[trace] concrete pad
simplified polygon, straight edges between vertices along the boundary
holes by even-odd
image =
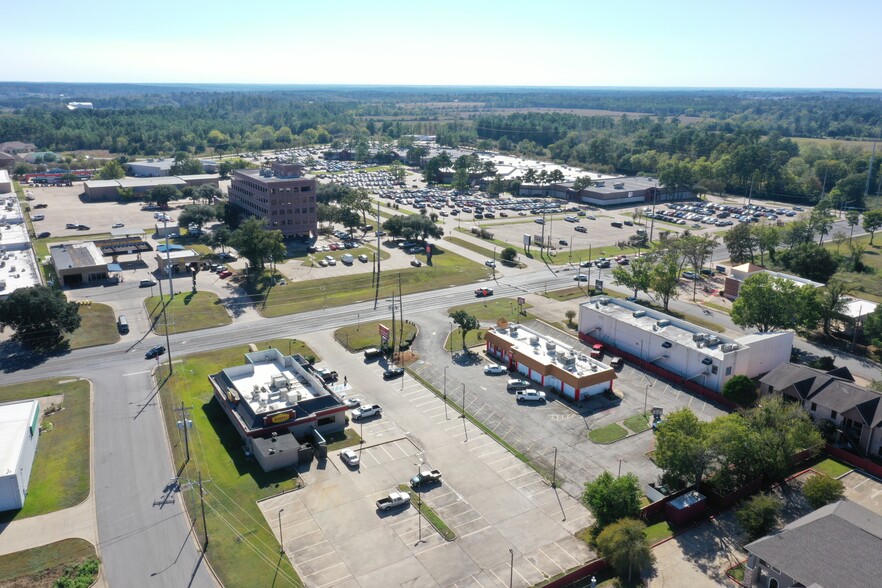
[[[489,568],[507,558],[508,550],[513,546],[500,533],[491,527],[487,527],[470,535],[461,537],[457,541],[462,549],[482,568]]]
[[[469,496],[469,504],[489,522],[493,524],[536,508],[529,501],[509,486],[501,485]]]
[[[338,560],[336,564],[331,565],[310,575],[303,575],[307,580],[307,585],[322,586],[335,586],[339,583],[353,578],[350,572],[344,563]]]
[[[379,528],[363,533],[353,534],[347,539],[339,541],[336,545],[341,558],[356,578],[360,578],[376,570],[381,570],[385,567],[410,558],[411,553],[388,525],[383,525]]]
[[[565,537],[569,534],[559,525],[540,512],[533,510],[497,523],[496,528],[510,541],[516,546],[517,551],[524,553],[530,552],[548,543]]]
[[[730,585],[727,583],[719,582],[709,577],[694,564],[686,559],[676,540],[671,540],[653,549],[657,561],[653,576],[649,577],[646,584],[648,588],[659,588],[673,586],[688,586],[696,588],[717,588]]]
[[[449,586],[457,582],[461,579],[475,575],[481,571],[478,565],[467,556],[456,542],[448,542],[436,548],[417,554],[416,557],[420,562],[430,573],[435,581],[442,586]]]
[[[852,471],[840,478],[845,487],[844,496],[853,501],[878,514],[882,515],[882,482],[857,471]]]
[[[330,541],[334,543],[359,534],[371,531],[384,526],[382,519],[377,515],[375,504],[368,499],[362,498],[357,503],[344,504],[338,507],[321,511],[313,514],[316,522]]]
[[[359,586],[379,586],[424,587],[436,587],[440,586],[426,569],[415,558],[408,558],[402,561],[389,565],[359,577]]]
[[[312,513],[333,508],[360,500],[364,497],[348,478],[339,475],[334,478],[310,486],[306,492],[301,491],[302,495],[301,499],[306,507]]]
[[[507,577],[505,582],[488,571],[482,571],[481,573],[457,582],[456,588],[508,588]]]
[[[525,581],[531,586],[536,584],[550,577],[555,574],[549,574],[538,568],[528,559],[522,556],[518,558],[517,553],[514,559],[514,571],[515,577],[519,577]]]
[[[299,558],[295,560],[299,573],[307,577],[319,575],[328,570],[335,570],[331,575],[338,579],[349,575],[349,571],[344,565],[339,555],[335,550],[330,553],[312,558]]]

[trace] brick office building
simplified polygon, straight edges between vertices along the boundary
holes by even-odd
[[[280,230],[285,237],[299,237],[306,238],[316,235],[317,226],[316,181],[303,175],[302,165],[296,164],[274,163],[271,168],[237,170],[233,172],[228,201],[242,210],[246,216],[262,218],[268,230]]]

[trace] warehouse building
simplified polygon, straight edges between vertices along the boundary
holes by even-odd
[[[559,341],[517,324],[500,321],[495,328],[489,329],[485,336],[487,354],[500,360],[511,370],[519,373],[542,386],[547,386],[575,402],[611,390],[617,374],[612,368]]]
[[[276,162],[269,168],[237,170],[233,172],[229,193],[229,202],[242,210],[246,216],[255,217],[263,219],[267,230],[279,230],[286,237],[296,237],[309,238],[316,234],[318,224],[316,202],[316,179],[304,177],[301,165]]]
[[[25,502],[30,477],[39,437],[39,420],[40,416],[39,403],[35,400],[24,400],[0,405],[0,512],[22,508]]]
[[[752,378],[766,374],[780,365],[789,362],[794,336],[792,331],[754,334],[733,339],[629,301],[597,295],[579,306],[579,338],[587,344],[601,343],[611,348],[617,354],[645,369],[698,392],[710,392],[719,396],[725,383],[735,375],[745,375]]]
[[[326,450],[323,435],[341,432],[345,429],[347,407],[307,367],[308,363],[301,355],[285,356],[275,348],[245,354],[246,364],[228,368],[209,376],[216,398],[244,443],[246,451],[255,457],[265,471],[270,471],[312,459],[314,452],[324,458]]]

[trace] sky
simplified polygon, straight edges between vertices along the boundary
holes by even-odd
[[[6,48],[13,48],[0,67],[0,81],[182,83],[555,86],[846,88],[882,89],[882,3],[878,0],[743,0],[724,2],[681,0],[470,0],[275,0],[213,0],[149,0],[143,3],[99,0],[40,0],[5,4],[0,29]]]

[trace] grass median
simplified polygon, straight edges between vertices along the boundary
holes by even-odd
[[[273,285],[268,272],[256,280],[243,284],[263,317],[274,317],[373,300],[378,293],[372,275],[358,275],[350,277],[334,277],[302,281],[282,287]],[[424,262],[422,267],[382,272],[378,295],[384,298],[392,294],[398,294],[399,290],[404,294],[436,290],[475,282],[488,278],[491,269],[435,246],[431,267],[426,262],[426,255],[420,254],[412,256]]]
[[[626,437],[628,433],[626,429],[616,423],[613,423],[597,429],[591,430],[588,434],[589,439],[594,442],[600,444],[609,444],[620,440]]]
[[[379,328],[381,324],[387,326],[390,330],[390,339],[392,324],[391,320],[383,320],[360,323],[339,328],[334,333],[334,338],[350,352],[356,352],[372,347],[381,348]],[[416,326],[406,321],[403,326],[397,320],[395,326],[396,330],[395,337],[399,342],[399,346],[404,345],[404,342],[412,342],[418,332]]]
[[[214,570],[225,586],[302,586],[301,582],[287,558],[279,558],[279,543],[266,522],[257,504],[258,500],[299,487],[300,481],[292,468],[265,473],[255,460],[247,458],[242,449],[242,441],[213,395],[207,376],[227,367],[245,364],[244,354],[249,352],[249,345],[242,345],[183,357],[170,378],[165,378],[165,365],[157,374],[163,413],[176,470],[183,481],[195,481],[200,472],[204,481],[206,518],[210,540],[206,555]],[[198,515],[199,504],[198,489],[195,485],[181,493],[192,519],[196,519],[194,530],[202,541],[206,535]],[[193,408],[188,413],[194,424],[189,432],[190,461],[186,461],[184,434],[176,426],[180,417],[176,411],[182,405]],[[270,340],[254,344],[259,349],[274,347],[284,351],[288,340]],[[305,344],[300,352],[315,355]]]
[[[399,490],[408,493],[411,497],[411,501],[418,509],[421,514],[446,540],[451,541],[456,539],[456,534],[453,529],[448,526],[444,522],[425,501],[421,501],[418,493],[414,491],[407,484],[399,484]]]
[[[638,433],[646,430],[650,428],[649,421],[651,415],[648,413],[634,415],[628,418],[623,421],[624,426],[626,427],[634,433]]]
[[[88,381],[59,378],[0,387],[0,403],[59,395],[63,395],[63,399],[56,402],[58,408],[64,409],[43,417],[42,426],[48,430],[41,432],[28,486],[28,494],[23,509],[0,513],[0,523],[46,514],[74,506],[86,499],[90,488],[90,414],[91,406]]]
[[[461,351],[482,344],[485,335],[488,329],[478,329],[467,331],[465,339],[465,344],[463,345],[462,329],[456,328],[449,334],[443,348],[448,351]]]
[[[0,556],[0,585],[12,587],[47,588],[59,586],[91,586],[98,575],[98,565],[95,547],[90,543],[82,539],[67,539],[61,541],[38,547]],[[77,580],[71,583],[60,583],[63,576]]]
[[[482,321],[495,321],[500,318],[504,318],[511,322],[516,322],[533,318],[527,313],[519,314],[519,308],[516,300],[509,298],[486,298],[476,302],[452,307],[447,310],[447,314],[462,310]],[[522,308],[526,310],[533,307],[530,303],[525,303]]]
[[[190,293],[178,293],[172,300],[166,296],[161,299],[157,296],[145,299],[145,304],[155,333],[162,335],[165,333],[165,321],[168,320],[168,334],[174,334],[227,325],[232,322],[228,312],[221,302],[217,295],[211,292],[197,292],[196,294]],[[162,312],[164,300],[166,313]]]

